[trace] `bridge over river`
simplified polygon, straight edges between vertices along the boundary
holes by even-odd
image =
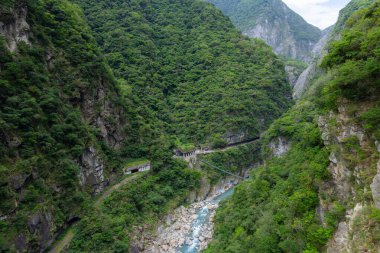
[[[235,148],[239,146],[255,143],[255,142],[259,141],[260,138],[258,137],[239,142],[228,144],[226,147],[217,149],[199,148],[196,149],[188,152],[181,152],[177,151],[175,157],[180,158],[182,158],[188,161],[192,158],[196,157],[198,155],[205,155],[214,153],[218,152],[222,152]]]

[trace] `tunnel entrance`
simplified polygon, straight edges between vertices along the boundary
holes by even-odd
[[[139,171],[139,169],[138,168],[136,169],[131,170],[132,175],[134,173],[140,172]]]

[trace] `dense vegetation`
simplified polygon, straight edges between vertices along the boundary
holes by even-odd
[[[282,118],[274,123],[265,135],[267,142],[263,145],[268,147],[268,141],[277,136],[282,136],[292,142],[292,148],[284,157],[270,159],[263,167],[252,172],[252,178],[238,186],[232,198],[224,204],[218,212],[216,219],[216,233],[214,241],[206,252],[301,252],[306,249],[312,250],[321,249],[333,231],[333,227],[323,228],[315,214],[315,210],[318,204],[318,187],[329,175],[327,169],[329,151],[323,146],[316,120],[318,114],[313,104],[306,102],[297,105]],[[270,151],[266,150],[264,157],[270,156]],[[336,221],[332,218],[330,226],[334,226]]]
[[[92,95],[100,85],[98,80],[103,80],[102,86],[106,95],[117,99],[114,79],[102,58],[94,40],[88,33],[88,28],[79,16],[77,8],[67,1],[28,1],[29,14],[28,21],[32,25],[33,47],[20,42],[17,52],[11,54],[6,47],[5,38],[0,37],[0,167],[1,174],[0,185],[0,216],[11,216],[0,222],[0,248],[6,250],[19,234],[37,250],[40,245],[40,238],[28,234],[26,223],[31,215],[45,212],[53,214],[52,218],[56,227],[62,226],[70,216],[81,214],[81,207],[88,199],[90,195],[80,189],[78,179],[79,166],[76,161],[86,147],[93,146],[107,159],[102,147],[106,145],[90,120],[86,121],[81,111],[82,102],[79,94],[86,93]],[[10,20],[14,1],[8,1],[6,5]],[[49,65],[47,54],[54,55],[53,64]],[[99,100],[99,105],[105,101]],[[6,24],[9,20],[3,20]]]
[[[359,10],[360,8],[367,7],[373,3],[375,1],[373,0],[351,0],[347,5],[347,6],[340,11],[338,20],[334,27],[334,31],[337,32],[339,32],[345,25],[347,21],[355,11]]]
[[[98,208],[96,208],[89,212],[80,223],[75,237],[70,245],[69,252],[128,252],[132,242],[137,240],[129,235],[135,233],[140,233],[143,229],[147,230],[154,226],[164,214],[181,204],[186,197],[189,189],[193,189],[199,185],[200,173],[186,168],[186,164],[177,161],[169,163],[170,170],[165,170],[155,175],[144,175],[133,181],[114,193]]]
[[[76,0],[83,8],[99,44],[102,48],[110,65],[114,69],[122,90],[129,99],[134,102],[134,109],[141,119],[137,122],[144,133],[139,135],[148,143],[150,138],[159,132],[165,131],[175,138],[179,138],[182,143],[206,143],[227,135],[245,133],[247,138],[256,136],[289,106],[290,89],[285,77],[282,64],[264,43],[243,37],[222,14],[211,5],[201,1],[170,1],[166,0],[136,1],[103,1]]]
[[[249,39],[241,36],[221,13],[210,5],[200,1],[137,1],[131,2],[115,1],[111,6],[107,0],[96,3],[88,1],[77,1],[83,7],[96,38],[118,79],[118,85],[125,99],[132,101],[133,109],[131,113],[137,115],[136,127],[141,131],[135,135],[141,139],[130,147],[135,155],[147,153],[158,136],[172,136],[175,145],[187,150],[195,144],[208,142],[215,146],[226,142],[222,139],[226,133],[245,133],[247,138],[257,136],[272,120],[283,112],[289,105],[290,90],[285,78],[282,64],[263,42]],[[113,250],[124,250],[130,246],[129,234],[133,225],[151,226],[167,210],[168,206],[174,207],[183,201],[185,195],[183,189],[188,189],[195,186],[197,173],[193,171],[185,181],[186,185],[178,185],[181,181],[181,175],[169,176],[170,174],[162,172],[156,176],[144,178],[113,195],[98,212],[89,214],[80,224],[78,233],[69,250],[76,251],[101,251],[113,246]],[[238,158],[238,154],[249,156],[252,147],[247,147],[225,155],[220,163],[227,166],[234,164],[233,170],[241,166],[248,166],[255,160],[251,156],[243,162]],[[221,176],[213,171],[206,171],[205,175],[214,182]],[[170,150],[169,141],[164,139],[162,149]],[[95,243],[95,238],[99,239],[102,243]],[[103,222],[95,221],[100,216]],[[165,160],[165,164],[171,164],[170,160]],[[169,184],[170,179],[176,181]]]
[[[378,140],[380,135],[378,130],[380,126],[379,109],[379,65],[380,33],[379,24],[380,2],[376,1],[368,8],[364,8],[352,14],[355,9],[345,9],[342,13],[350,16],[344,25],[340,40],[330,43],[329,52],[322,64],[328,70],[312,86],[301,101],[280,119],[274,122],[264,136],[263,157],[272,157],[268,142],[275,141],[280,136],[285,138],[291,144],[291,148],[283,157],[274,157],[267,159],[264,166],[252,172],[252,178],[238,187],[231,200],[225,202],[217,213],[215,239],[206,252],[323,252],[338,223],[345,218],[345,211],[354,207],[356,203],[363,203],[367,205],[355,220],[354,224],[352,248],[355,252],[364,251],[375,252],[379,250],[378,232],[380,228],[380,211],[373,207],[372,195],[367,193],[376,171],[377,153],[373,143],[368,145],[367,149],[362,148],[358,139],[353,137],[331,145],[325,146],[321,139],[321,133],[317,124],[319,116],[332,109],[334,113],[341,104],[349,105],[349,114],[353,120],[352,124],[360,125]],[[351,176],[351,183],[354,195],[347,198],[339,197],[332,189],[330,174],[327,169],[332,149],[342,157],[350,170],[362,162],[367,166],[356,176]],[[316,211],[317,207],[321,208],[320,202],[329,207],[322,217]],[[338,132],[336,119],[332,118],[331,128]],[[361,7],[367,6],[363,0]]]
[[[342,35],[342,39],[333,43],[329,49],[329,54],[325,57],[322,65],[332,71],[336,76],[329,86],[327,92],[332,102],[337,102],[339,97],[344,97],[351,100],[362,101],[378,94],[380,86],[380,30],[378,26],[380,22],[379,2],[378,1],[368,9],[363,9],[357,12],[352,16],[348,20],[345,25],[346,28]]]
[[[290,89],[286,80],[282,63],[263,42],[243,37],[219,11],[203,1],[141,0],[126,1],[88,0],[59,0],[16,1],[6,0],[0,6],[0,21],[6,23],[14,20],[14,8],[25,5],[28,11],[27,21],[30,26],[30,43],[19,43],[15,52],[9,52],[6,37],[0,37],[0,251],[38,251],[47,246],[51,237],[73,218],[81,219],[75,226],[75,236],[69,248],[70,252],[125,252],[129,250],[136,234],[151,229],[164,214],[185,201],[189,191],[198,188],[201,176],[215,183],[221,174],[202,166],[203,171],[189,170],[184,162],[171,159],[174,145],[190,151],[198,144],[211,144],[215,147],[225,146],[227,136],[244,133],[246,138],[256,137],[290,106]],[[280,119],[274,122],[264,136],[262,156],[268,158],[263,166],[252,173],[252,178],[238,187],[232,199],[224,204],[218,213],[215,239],[207,252],[314,252],[322,250],[348,208],[352,208],[353,200],[341,201],[320,189],[331,178],[327,170],[331,148],[323,144],[316,120],[328,110],[335,110],[342,101],[351,101],[353,113],[367,131],[378,139],[380,135],[379,72],[380,42],[380,4],[377,0],[371,7],[351,14],[359,5],[343,10],[341,19],[344,23],[340,40],[331,44],[323,65],[328,73],[317,81],[304,99]],[[105,177],[119,182],[123,165],[151,160],[153,171],[139,176],[98,204],[94,204],[92,185],[81,186],[78,179],[83,151],[93,146],[105,166]],[[257,162],[259,142],[204,157],[212,163],[235,173]],[[368,205],[354,226],[374,242],[378,241],[379,211]],[[361,149],[357,138],[346,139],[342,155],[353,164],[361,160],[371,151]],[[280,136],[291,142],[291,148],[283,157],[273,157],[268,146]],[[322,224],[315,211],[321,198],[331,204]],[[364,203],[372,200],[361,185],[355,187],[356,198]],[[313,39],[314,33],[304,27],[297,27],[298,39]],[[363,174],[363,184],[369,184],[373,177],[374,164]],[[357,105],[364,102],[369,103],[367,111],[354,114]],[[105,136],[104,131],[122,136],[115,143]],[[264,13],[268,5],[258,1]],[[368,1],[354,1],[353,4],[368,4]],[[302,68],[302,64],[291,62],[295,67]]]
[[[30,43],[18,43],[16,52],[10,52],[7,47],[7,38],[0,36],[0,181],[0,251],[40,250],[47,246],[52,236],[73,218],[80,217],[77,234],[72,244],[72,251],[101,251],[113,246],[115,251],[125,251],[130,245],[130,233],[138,222],[145,221],[149,225],[155,223],[160,216],[183,201],[188,191],[198,185],[199,173],[172,159],[171,151],[176,141],[187,148],[196,144],[210,142],[219,145],[225,144],[225,134],[245,133],[247,138],[257,136],[290,105],[290,91],[281,62],[263,42],[244,38],[219,11],[203,1],[76,1],[84,10],[91,27],[89,27],[80,7],[69,0],[8,1],[0,3],[1,21],[7,24],[14,21],[17,8],[27,7],[27,21],[30,26]],[[105,163],[104,180],[118,180],[125,162],[131,159],[146,158],[152,161],[153,171],[114,194],[101,206],[94,209],[91,185],[80,186],[78,177],[81,169],[81,155],[90,147],[94,147],[97,155]],[[121,139],[107,138],[116,133]],[[235,154],[247,154],[247,148]]]

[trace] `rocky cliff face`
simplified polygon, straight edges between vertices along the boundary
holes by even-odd
[[[261,38],[269,44],[277,54],[307,62],[312,61],[312,56],[311,52],[321,36],[321,31],[317,28],[307,23],[304,19],[289,8],[281,0],[253,0],[245,1],[235,0],[231,1],[223,0],[208,0],[223,11],[242,32],[250,37]]]
[[[316,42],[311,40],[306,40],[298,41],[292,33],[292,29],[289,23],[281,17],[276,17],[276,19],[271,21],[267,19],[259,19],[256,26],[249,30],[243,31],[244,34],[250,37],[255,38],[260,38],[270,45],[277,54],[285,56],[290,58],[297,59],[307,62],[310,62],[312,58],[311,52]]]
[[[312,80],[314,80],[317,76],[321,74],[322,71],[319,66],[323,58],[327,53],[326,46],[331,38],[332,28],[328,28],[330,29],[325,30],[323,35],[321,39],[314,46],[312,50],[311,59],[312,59],[309,64],[307,68],[300,74],[295,83],[293,89],[293,98],[300,99],[309,86]]]
[[[117,95],[115,91],[109,90],[110,86],[109,81],[100,79],[96,84],[97,88],[93,91],[84,90],[81,95],[80,105],[83,115],[86,120],[100,131],[100,136],[110,147],[119,149],[125,139],[125,134],[124,130],[127,123],[124,117],[125,115],[123,110],[120,106],[116,106],[115,101],[110,97],[115,95],[114,100],[117,100]]]
[[[288,76],[289,83],[293,86],[295,86],[300,75],[303,73],[304,69],[297,66],[287,65],[285,66],[285,70]]]
[[[281,136],[276,139],[272,140],[269,144],[269,148],[270,148],[272,152],[275,157],[280,157],[287,153],[286,152],[290,150],[291,146],[291,143],[284,137]]]
[[[337,114],[332,112],[326,117],[320,117],[319,121],[319,125],[322,132],[322,137],[326,146],[331,147],[330,164],[328,168],[332,176],[332,181],[324,185],[321,189],[321,195],[328,193],[337,198],[339,202],[351,207],[346,210],[345,219],[339,223],[338,228],[333,237],[329,242],[327,246],[327,252],[361,252],[369,248],[378,250],[375,245],[371,245],[372,236],[370,235],[371,229],[365,229],[365,223],[371,223],[369,216],[371,208],[379,208],[379,192],[380,188],[379,179],[380,163],[376,141],[372,136],[367,134],[363,127],[355,121],[349,113],[348,104],[342,103]],[[331,205],[326,205],[322,204],[320,208],[326,213],[332,209]],[[357,113],[365,111],[369,109],[363,104]],[[326,202],[321,199],[321,204]]]
[[[86,149],[82,155],[80,160],[81,168],[79,176],[80,180],[80,184],[83,186],[88,186],[92,187],[95,194],[99,193],[103,191],[105,186],[104,165],[103,161],[101,160],[94,147],[91,147]]]
[[[26,20],[28,11],[26,4],[22,0],[16,4],[19,5],[15,8],[11,7],[0,7],[0,34],[6,38],[7,45],[9,50],[13,52],[17,49],[17,44],[21,42],[28,44],[30,44],[29,38],[30,34],[30,27]]]

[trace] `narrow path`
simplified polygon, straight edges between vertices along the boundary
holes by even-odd
[[[140,175],[144,174],[143,172],[141,173],[132,174],[132,175],[125,178],[120,182],[110,187],[95,201],[94,206],[95,208],[99,208],[99,207],[107,197],[109,197],[112,193]],[[73,226],[71,226],[67,231],[64,237],[53,245],[51,250],[47,252],[50,253],[59,253],[63,251],[70,243],[74,237],[75,233]]]
[[[58,253],[63,251],[69,244],[75,235],[74,230],[72,226],[71,229],[70,227],[62,240],[61,240],[53,246],[53,248],[48,252],[51,253]]]
[[[94,205],[94,207],[99,207],[107,197],[108,197],[116,190],[125,185],[129,182],[134,179],[138,176],[142,174],[141,171],[140,173],[136,173],[131,175],[132,176],[128,176],[120,182],[119,183],[112,186],[104,192],[103,193],[96,201]]]
[[[119,183],[112,186],[103,193],[94,203],[94,207],[97,208],[103,203],[106,198],[110,196],[113,192],[125,185],[129,182],[134,179],[138,176],[145,173],[136,173],[128,176]],[[53,245],[49,253],[59,253],[63,251],[70,243],[74,237],[76,231],[71,226],[65,235],[63,239]],[[259,138],[251,140],[248,141],[231,144],[225,148],[205,151],[203,150],[197,150],[195,155],[202,154],[209,154],[217,152],[223,152],[236,147],[243,145],[250,144],[257,141]],[[212,165],[202,160],[202,162],[213,168],[221,171],[227,174],[243,179],[245,179],[239,176],[223,170]]]

